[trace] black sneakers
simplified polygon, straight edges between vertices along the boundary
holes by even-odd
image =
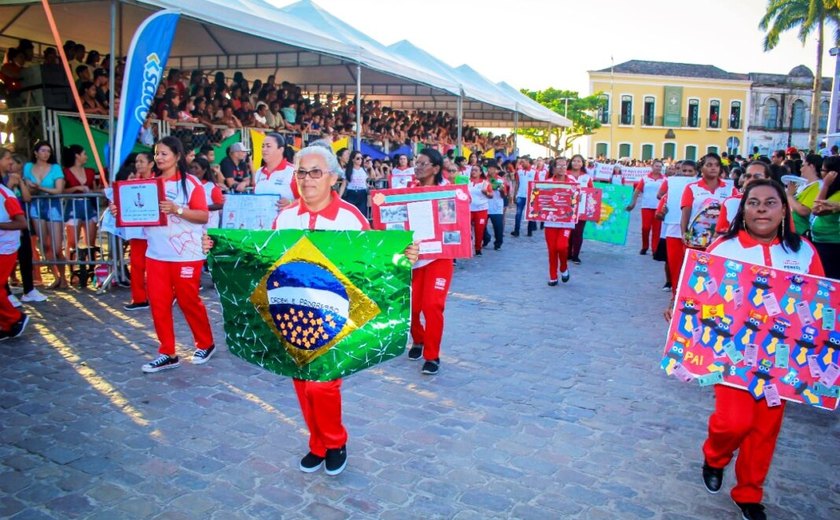
[[[124,310],[131,311],[144,309],[148,309],[149,305],[148,300],[144,302],[132,302],[123,306]]]
[[[568,260],[574,264],[578,265],[582,263],[579,257],[573,257]]]
[[[336,449],[327,449],[325,461],[325,472],[327,475],[334,476],[340,474],[346,467],[347,458],[346,445]]]
[[[548,286],[557,286],[559,282],[557,282],[559,281],[555,279],[553,280],[549,280],[547,283]]]
[[[422,368],[422,373],[428,375],[435,375],[439,372],[440,359],[438,358],[434,360],[426,360]]]
[[[411,360],[419,360],[422,356],[423,346],[421,345],[415,344],[408,350],[408,358]]]
[[[311,452],[308,453],[301,459],[299,468],[303,472],[308,473],[312,473],[318,471],[322,466],[326,458],[318,456]]]
[[[192,364],[203,364],[207,362],[212,356],[215,351],[215,346],[211,345],[206,349],[196,349],[193,355],[192,360]]]
[[[561,272],[561,279],[563,283],[567,283],[570,279],[570,273],[568,270],[564,272]]]
[[[736,502],[736,505],[741,509],[743,520],[766,520],[767,517],[762,504],[758,503],[740,503]]]
[[[142,366],[142,371],[145,373],[154,373],[164,370],[177,368],[180,364],[178,356],[171,357],[165,354],[162,354],[154,360]]]
[[[640,250],[639,254],[642,255],[646,255],[648,250],[645,248],[644,248]]]
[[[24,331],[29,321],[28,315],[21,313],[21,318],[16,322],[12,325],[8,333],[10,338],[15,338],[20,336]]]
[[[704,485],[709,493],[715,494],[719,492],[722,485],[723,473],[723,469],[713,468],[704,462],[702,473]]]

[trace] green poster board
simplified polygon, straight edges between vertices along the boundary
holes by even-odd
[[[602,183],[594,183],[595,187],[602,190],[601,218],[600,222],[589,222],[584,229],[584,239],[593,240],[613,244],[622,245],[626,243],[629,226],[630,214],[625,209],[632,197],[633,186],[617,185]]]

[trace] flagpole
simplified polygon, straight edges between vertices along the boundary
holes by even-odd
[[[113,182],[117,172],[118,165],[114,165],[114,138],[115,114],[114,110],[115,98],[114,88],[115,82],[115,77],[116,47],[115,41],[117,29],[116,24],[117,13],[116,0],[111,0],[111,23],[109,73],[109,105],[108,114],[109,118],[108,135],[108,148],[110,156],[108,159],[110,171],[110,181]]]

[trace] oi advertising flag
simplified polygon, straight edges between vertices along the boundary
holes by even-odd
[[[412,239],[409,231],[305,231],[295,230],[263,231],[210,229],[214,245],[208,256],[208,263],[221,300],[227,344],[233,354],[274,373],[305,380],[328,381],[354,373],[402,354],[407,346],[410,318],[411,265],[402,253]]]
[[[112,156],[112,176],[116,172],[131,152],[137,139],[140,130],[146,118],[168,59],[180,13],[173,11],[163,10],[147,18],[135,32],[127,55],[126,70],[122,87],[120,109],[117,122],[114,150]]]

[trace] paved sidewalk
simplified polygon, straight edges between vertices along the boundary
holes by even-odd
[[[350,434],[348,469],[338,477],[300,473],[296,464],[307,450],[305,430],[290,381],[232,357],[224,345],[219,304],[212,289],[204,291],[220,351],[204,366],[190,365],[190,334],[176,311],[181,368],[153,375],[142,375],[139,365],[155,356],[156,344],[149,312],[123,312],[129,291],[120,289],[101,297],[76,290],[52,293],[49,302],[28,307],[33,318],[23,338],[0,343],[0,517],[19,519],[94,518],[98,519],[379,518],[383,519],[600,518],[734,519],[740,517],[728,496],[735,473],[728,469],[722,493],[712,496],[701,486],[701,450],[713,391],[667,378],[658,368],[667,324],[660,318],[669,296],[661,291],[664,265],[639,254],[638,219],[626,248],[584,242],[581,266],[572,266],[572,282],[548,288],[544,236],[506,238],[502,251],[487,250],[482,257],[458,262],[447,308],[441,372],[435,377],[420,375],[420,364],[402,357],[344,380],[344,418]],[[766,488],[765,502],[771,519],[840,519],[840,427],[837,414],[790,404]]]

